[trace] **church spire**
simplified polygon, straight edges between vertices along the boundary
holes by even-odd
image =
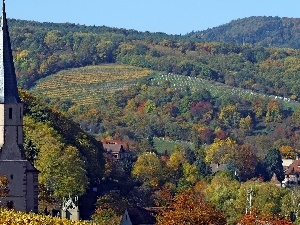
[[[5,8],[5,0],[3,0],[2,13],[1,23],[0,36],[0,103],[20,103],[21,101],[18,94],[17,83],[14,65],[13,62],[13,58],[12,54],[10,38],[8,28],[6,15]]]

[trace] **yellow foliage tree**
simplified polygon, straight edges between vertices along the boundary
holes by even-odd
[[[44,216],[32,213],[14,212],[16,211],[10,210],[1,209],[0,212],[0,224],[12,224],[25,225],[29,224],[34,225],[42,225],[40,224],[47,225],[51,225],[55,224],[64,225],[85,225],[92,224],[89,222],[77,221],[65,219],[61,219],[56,217],[48,216]]]
[[[22,50],[22,51],[16,54],[16,60],[26,60],[28,55],[29,55],[30,51],[28,50]]]
[[[239,126],[241,127],[239,128],[245,131],[247,131],[251,130],[252,120],[250,116],[248,115],[247,117],[243,118],[241,118]]]
[[[183,173],[185,180],[192,184],[194,184],[200,179],[200,175],[196,166],[197,165],[192,164],[192,165],[188,163],[185,163],[183,166]]]
[[[268,103],[267,107],[267,111],[265,119],[266,122],[277,122],[281,120],[282,119],[281,110],[279,105],[277,101],[276,100],[272,100]]]
[[[219,115],[219,119],[227,126],[231,126],[235,127],[239,124],[240,118],[240,114],[237,110],[237,107],[234,105],[227,105],[221,109],[221,111]]]
[[[179,167],[185,163],[186,163],[186,159],[185,159],[182,151],[180,150],[176,150],[178,151],[174,151],[171,155],[169,161],[167,163],[167,167],[170,169],[175,171],[178,170]]]
[[[61,137],[48,123],[36,122],[30,117],[26,116],[24,119],[24,130],[27,138],[33,141],[36,146],[39,150],[38,156],[35,162],[36,168],[40,171],[39,176],[39,183],[52,190],[55,197],[65,197],[69,195],[82,195],[85,191],[88,181],[85,168],[85,163],[80,158],[79,150],[73,146],[63,144]]]
[[[162,178],[162,163],[155,153],[145,153],[141,155],[140,155],[137,160],[134,164],[132,172],[132,175],[145,184],[154,187],[158,187],[159,183]]]
[[[213,143],[207,147],[206,152],[206,158],[205,158],[208,163],[226,163],[235,158],[234,157],[235,150],[237,146],[236,141],[235,141],[229,137],[225,140],[215,139]]]
[[[285,145],[283,147],[282,145],[279,149],[281,153],[283,158],[290,159],[295,159],[297,154],[296,154],[291,146]]]

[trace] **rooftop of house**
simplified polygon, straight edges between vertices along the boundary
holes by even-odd
[[[217,173],[218,171],[222,171],[227,169],[227,164],[210,164],[212,171],[213,174]]]
[[[296,160],[294,159],[282,159],[283,163],[282,164],[284,168],[288,167]]]
[[[286,175],[300,175],[300,159],[296,159],[288,168],[285,172]]]
[[[124,152],[125,150],[122,144],[103,144],[103,146],[106,151],[111,151],[109,152],[115,153]]]
[[[146,209],[141,207],[131,207],[127,209],[128,214],[132,223],[132,225],[147,224],[155,224],[156,220],[153,214],[156,213],[150,209]]]
[[[110,145],[119,144],[123,144],[125,143],[120,140],[107,140],[103,139],[105,140],[101,140],[102,144],[112,144]]]

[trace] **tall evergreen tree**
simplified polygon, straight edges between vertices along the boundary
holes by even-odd
[[[270,180],[274,174],[275,173],[277,178],[280,182],[283,181],[285,176],[284,175],[283,167],[282,163],[283,163],[281,154],[279,150],[274,148],[269,150],[264,160],[266,167],[267,177],[268,175],[267,180]]]

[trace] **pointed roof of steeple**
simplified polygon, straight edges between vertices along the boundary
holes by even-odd
[[[19,97],[18,92],[16,76],[13,60],[11,45],[6,16],[5,7],[5,0],[3,0],[2,15],[1,21],[0,38],[0,103],[20,103],[21,101]]]

